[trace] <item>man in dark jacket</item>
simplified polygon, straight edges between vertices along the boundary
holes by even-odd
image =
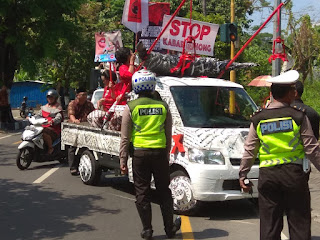
[[[303,109],[289,107],[295,96],[295,83],[299,77],[299,72],[292,70],[288,72],[268,80],[272,83],[271,92],[274,99],[267,108],[258,111],[253,115],[249,133],[244,148],[244,152],[239,171],[239,183],[244,192],[250,192],[252,184],[247,178],[254,161],[258,155],[260,160],[258,189],[259,195],[260,235],[260,240],[277,240],[281,239],[281,233],[283,226],[283,216],[286,212],[291,240],[311,240],[311,219],[310,196],[308,181],[308,176],[303,169],[303,162],[306,157],[311,160],[315,167],[320,171],[320,147],[313,133],[309,119],[307,118]]]

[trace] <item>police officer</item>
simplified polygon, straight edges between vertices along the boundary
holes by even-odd
[[[294,108],[290,107],[290,103],[294,100],[295,92],[295,83],[299,77],[299,73],[293,69],[283,74],[268,80],[272,83],[271,92],[274,100],[266,109],[260,110],[253,115],[249,133],[244,148],[244,152],[241,163],[239,173],[239,180],[241,188],[246,192],[250,191],[252,187],[252,183],[247,179],[247,175],[257,155],[260,159],[258,188],[259,196],[260,232],[260,240],[279,240],[283,226],[283,214],[286,213],[288,222],[290,236],[290,240],[311,240],[311,220],[310,197],[307,174],[303,171],[302,162],[305,157],[311,160],[315,167],[320,171],[320,149],[317,141],[313,134],[312,128],[308,119],[302,109]]]
[[[132,163],[134,184],[136,197],[136,205],[143,227],[141,237],[145,239],[152,239],[153,231],[151,221],[152,216],[151,209],[151,192],[150,187],[151,175],[153,174],[157,191],[159,192],[161,210],[166,234],[168,238],[173,238],[178,230],[180,229],[181,221],[179,217],[173,223],[173,201],[169,185],[170,181],[169,172],[169,154],[171,147],[172,116],[166,103],[160,100],[154,98],[152,93],[155,89],[156,81],[154,74],[146,70],[139,70],[132,77],[132,87],[135,93],[139,95],[138,99],[129,102],[123,112],[121,130],[120,159],[120,168],[123,173],[127,173],[127,163],[130,140],[132,141],[133,147],[133,159]]]

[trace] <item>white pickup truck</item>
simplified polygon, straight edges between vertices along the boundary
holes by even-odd
[[[156,89],[160,94],[161,98],[168,104],[173,118],[173,125],[172,130],[173,136],[172,145],[173,149],[170,155],[170,163],[171,181],[170,186],[174,200],[174,208],[181,213],[195,208],[200,201],[220,201],[251,198],[251,195],[241,193],[238,181],[238,173],[245,140],[248,134],[250,122],[250,115],[258,108],[241,85],[229,81],[210,78],[192,78],[158,77]],[[81,154],[79,168],[81,180],[86,184],[94,184],[98,182],[102,172],[110,169],[119,170],[119,158],[120,132],[91,127],[86,123],[79,125],[67,123],[62,124],[62,150],[71,145],[77,148],[76,154]],[[257,190],[258,168],[259,160],[257,159],[248,176],[254,185],[253,194],[254,199],[258,196]],[[129,180],[132,181],[131,159],[129,159]],[[230,110],[230,101],[235,106]],[[231,101],[231,94],[235,97],[235,101]]]

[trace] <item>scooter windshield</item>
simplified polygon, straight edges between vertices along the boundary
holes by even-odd
[[[25,129],[25,130],[22,135],[22,140],[28,141],[33,139],[34,138],[38,135],[39,135],[39,131],[32,125],[31,126],[27,126]]]

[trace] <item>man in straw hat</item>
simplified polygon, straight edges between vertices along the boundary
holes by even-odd
[[[320,149],[317,141],[314,135],[309,121],[305,114],[303,109],[289,107],[295,96],[295,83],[299,77],[299,73],[293,69],[283,74],[268,80],[272,83],[271,90],[273,101],[267,109],[259,110],[252,115],[252,121],[247,139],[244,148],[244,153],[241,162],[239,173],[239,183],[244,192],[250,192],[253,184],[247,179],[247,175],[258,154],[260,160],[258,189],[259,193],[260,230],[260,240],[280,240],[283,226],[283,216],[286,212],[289,228],[290,240],[311,240],[311,221],[310,194],[308,184],[308,174],[303,171],[302,163],[306,157],[311,160],[315,167],[320,171]]]

